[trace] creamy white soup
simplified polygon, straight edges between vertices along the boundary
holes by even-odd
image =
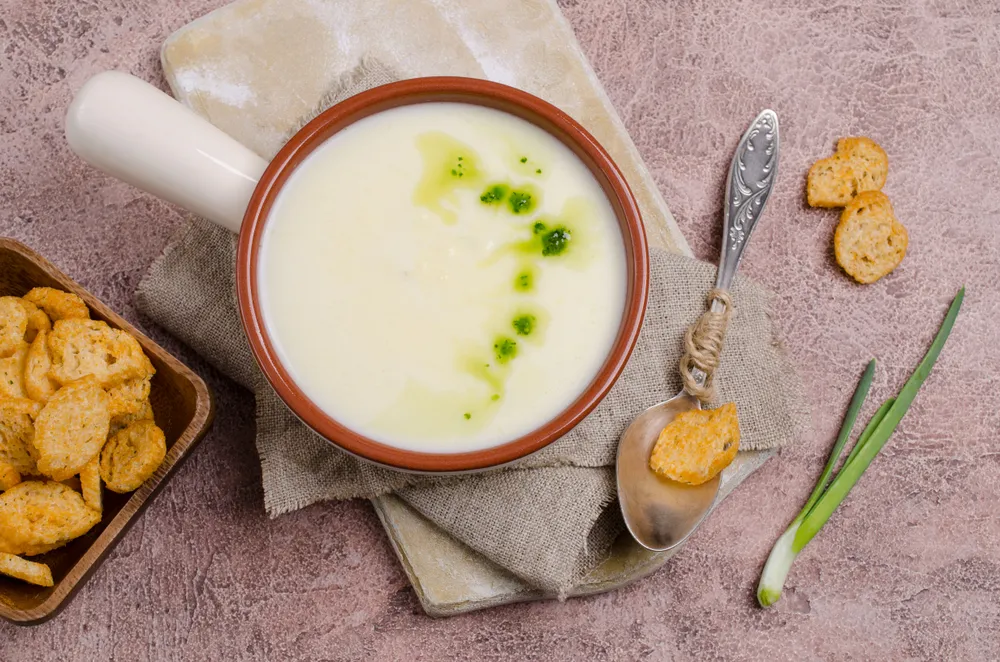
[[[354,431],[394,447],[425,452],[462,452],[500,445],[536,429],[563,411],[591,382],[607,357],[620,325],[626,289],[625,253],[617,221],[605,194],[586,166],[561,142],[530,123],[500,111],[462,103],[424,103],[385,111],[353,124],[321,145],[292,173],[273,206],[262,241],[259,265],[260,300],[267,330],[283,364],[304,393],[321,409]]]

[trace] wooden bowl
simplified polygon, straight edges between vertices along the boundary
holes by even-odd
[[[166,457],[156,473],[132,494],[118,494],[105,490],[102,521],[82,537],[57,550],[29,559],[49,564],[55,585],[46,589],[0,575],[0,616],[12,622],[23,624],[41,623],[55,615],[100,564],[106,555],[121,538],[174,470],[208,431],[213,417],[213,402],[207,386],[197,375],[83,289],[49,262],[24,245],[12,240],[0,238],[0,296],[21,296],[35,286],[47,286],[75,293],[89,305],[92,318],[102,320],[133,335],[139,342],[157,370],[151,384],[150,398],[156,423],[165,432],[167,447]]]
[[[479,79],[452,77],[415,78],[381,86],[354,96],[326,110],[295,134],[271,161],[258,182],[245,213],[240,232],[237,259],[237,291],[241,317],[253,354],[270,384],[290,409],[319,435],[352,454],[395,469],[437,473],[481,470],[514,461],[541,449],[565,434],[590,413],[611,389],[628,360],[641,328],[646,305],[649,266],[646,236],[637,204],[621,171],[596,139],[564,112],[537,97],[512,87]],[[307,397],[282,364],[262,320],[257,277],[261,242],[270,210],[289,175],[310,153],[338,131],[366,117],[392,108],[428,102],[461,102],[500,110],[528,121],[556,137],[582,160],[602,187],[618,219],[626,255],[627,285],[624,310],[617,337],[600,371],[563,412],[533,432],[504,444],[477,451],[453,453],[426,453],[400,449],[369,438],[335,420]]]

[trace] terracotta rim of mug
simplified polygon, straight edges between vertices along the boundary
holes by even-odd
[[[539,450],[566,434],[594,409],[608,393],[628,361],[640,331],[645,311],[649,279],[648,247],[638,205],[621,171],[596,139],[563,111],[532,95],[512,87],[478,79],[454,77],[431,77],[405,80],[377,87],[352,97],[324,111],[295,134],[267,166],[249,202],[240,231],[237,260],[237,291],[241,318],[252,352],[271,386],[291,410],[315,432],[343,450],[370,461],[396,469],[421,472],[459,472],[486,469],[515,461]],[[401,106],[429,102],[461,102],[497,109],[521,118],[545,130],[571,149],[589,168],[602,187],[618,218],[626,254],[627,286],[623,316],[615,342],[598,374],[565,410],[533,432],[503,444],[480,450],[455,453],[429,453],[400,449],[369,438],[335,420],[306,396],[280,361],[262,320],[257,277],[260,244],[271,206],[293,170],[318,146],[342,129],[370,115]]]

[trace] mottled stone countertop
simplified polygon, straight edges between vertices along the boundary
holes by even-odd
[[[1000,659],[1000,406],[1000,297],[1000,13],[995,2],[854,0],[839,2],[563,0],[564,11],[698,257],[714,259],[726,163],[740,131],[760,107],[773,106],[782,118],[782,177],[744,265],[747,272],[779,293],[780,320],[813,408],[814,435],[770,461],[717,510],[684,551],[653,577],[616,593],[578,600],[510,606],[441,621],[424,617],[369,505],[363,501],[315,506],[270,522],[265,519],[253,435],[252,399],[134,312],[130,296],[140,277],[184,219],[180,211],[100,174],[71,155],[63,137],[63,113],[71,95],[93,72],[124,68],[163,87],[157,52],[166,35],[220,4],[218,0],[177,0],[167,3],[90,0],[1,0],[0,16],[0,231],[40,251],[204,375],[219,398],[215,428],[68,608],[52,622],[29,629],[0,623],[0,659],[520,659],[949,659]],[[753,590],[769,547],[800,505],[816,477],[864,362],[873,355],[881,362],[871,398],[879,402],[896,390],[920,357],[960,284],[969,286],[965,307],[938,365],[901,427],[841,510],[795,564],[783,601],[767,612],[756,607]],[[804,206],[803,183],[808,164],[830,152],[837,136],[867,134],[882,143],[892,160],[886,190],[910,235],[910,253],[896,273],[871,287],[855,286],[835,266],[830,246],[836,215]]]

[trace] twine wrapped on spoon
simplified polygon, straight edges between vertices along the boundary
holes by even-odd
[[[685,390],[705,404],[715,396],[714,382],[714,372],[718,367],[727,329],[732,313],[732,299],[727,290],[714,288],[709,291],[707,299],[709,310],[702,314],[697,321],[687,329],[684,339],[684,352],[680,361],[680,368]],[[713,310],[714,301],[720,302],[723,310]],[[702,379],[693,369],[699,370],[705,375]]]

